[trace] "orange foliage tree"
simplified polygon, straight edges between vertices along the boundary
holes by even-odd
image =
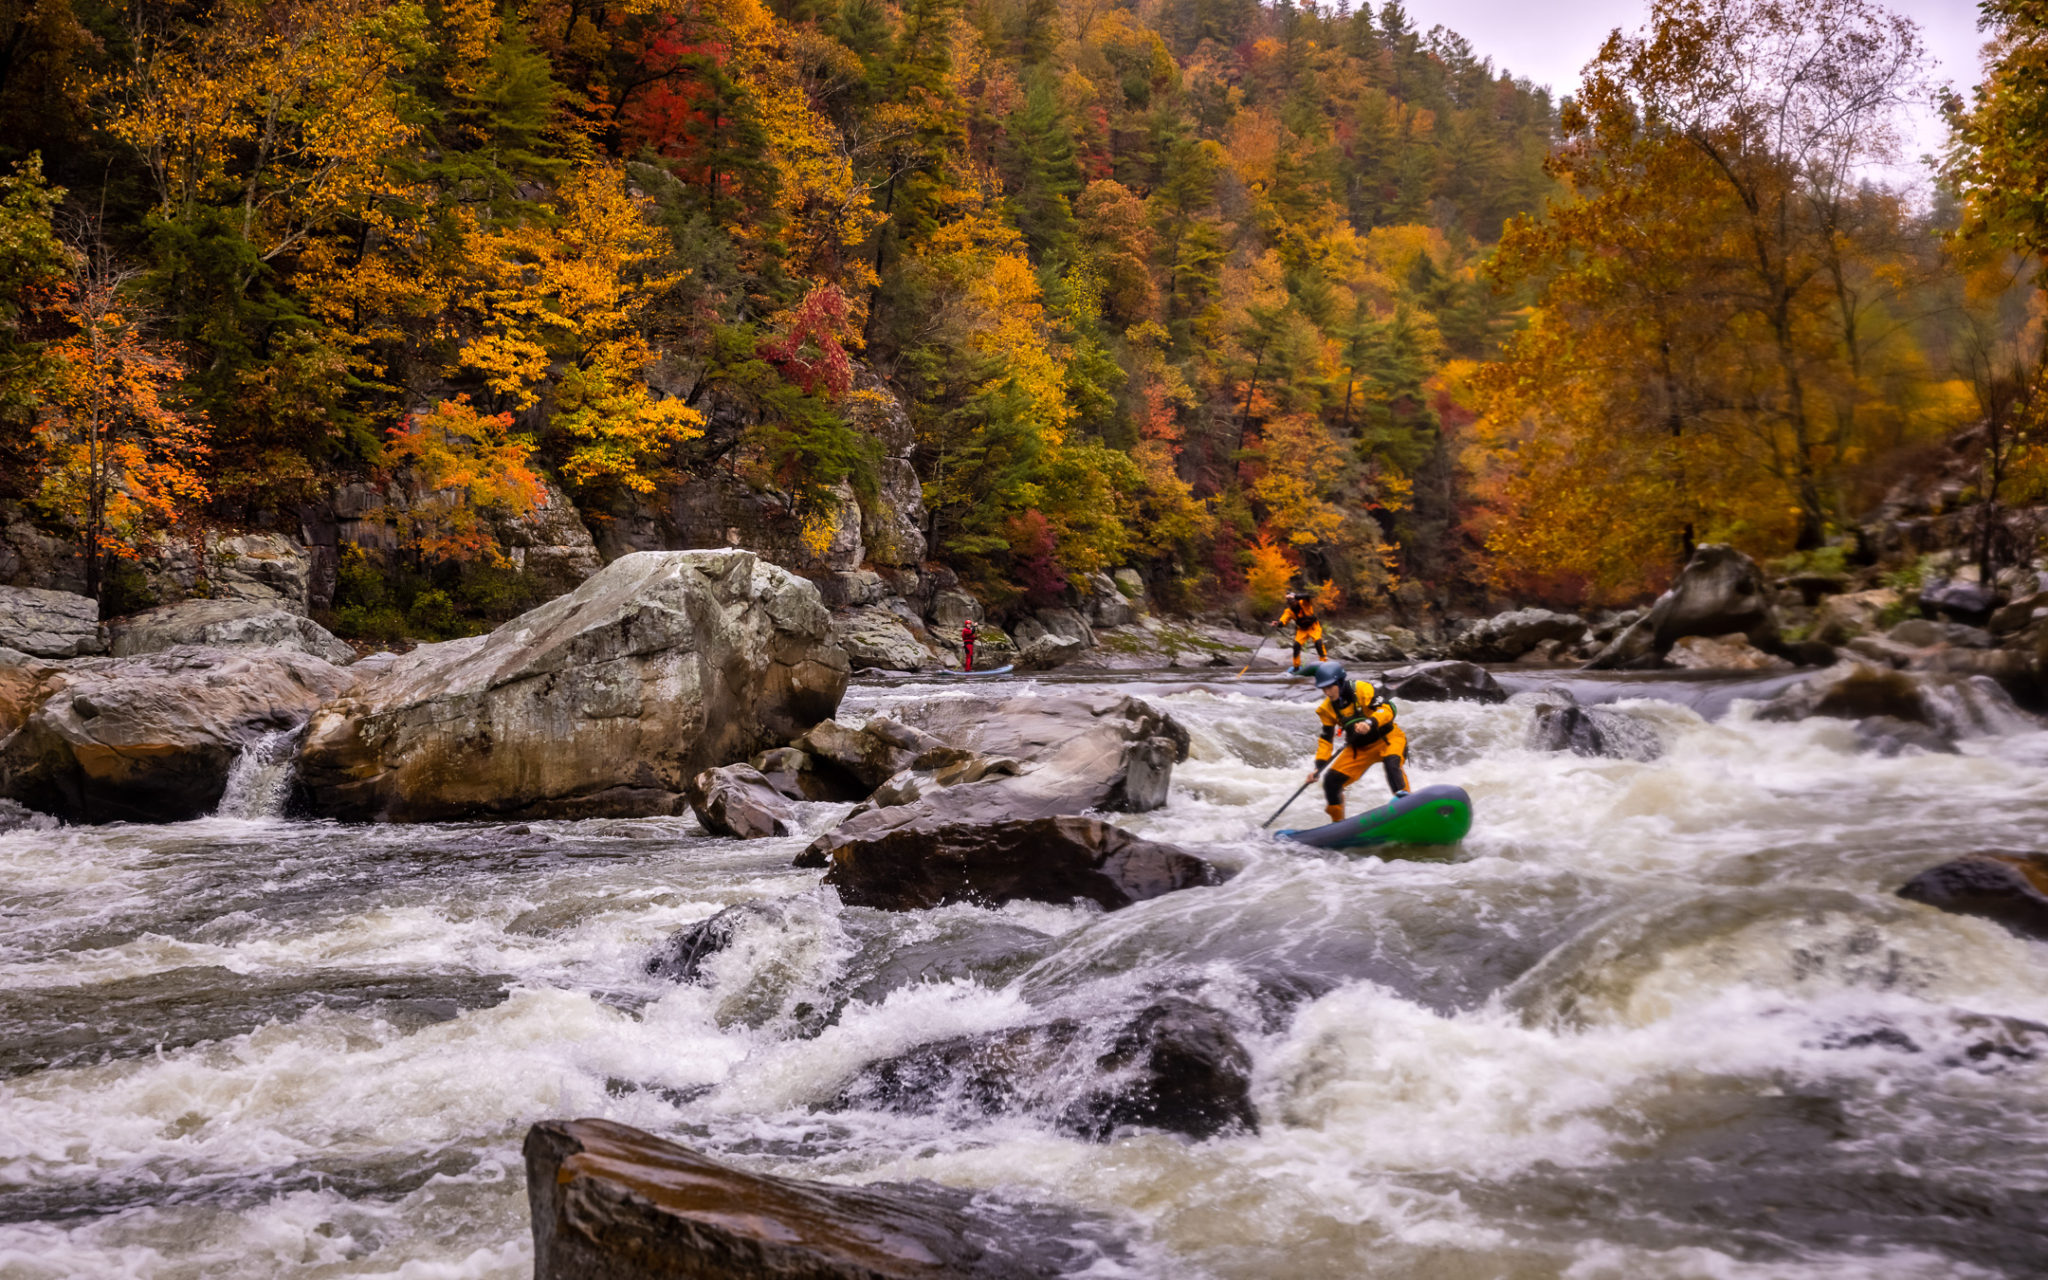
[[[409,416],[403,423],[389,429],[385,456],[394,464],[412,468],[425,492],[400,518],[400,542],[424,560],[466,562],[482,559],[495,565],[503,560],[489,521],[523,516],[545,500],[545,485],[529,465],[535,448],[529,440],[512,434],[511,414],[481,415],[462,396]]]

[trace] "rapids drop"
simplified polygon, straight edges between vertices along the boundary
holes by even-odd
[[[364,828],[277,818],[287,742],[251,749],[219,817],[171,826],[116,825],[0,836],[0,1277],[521,1277],[531,1268],[519,1142],[535,1119],[605,1115],[767,1172],[850,1181],[919,1179],[1085,1206],[1118,1222],[1132,1246],[1092,1274],[1155,1277],[1924,1277],[2041,1275],[2048,1265],[2048,945],[1899,901],[1891,890],[1922,867],[1971,849],[2048,849],[2048,733],[2002,709],[1959,704],[1960,755],[1862,756],[1846,723],[1752,721],[1745,687],[1580,681],[1578,695],[1638,719],[1663,749],[1646,763],[1529,750],[1529,707],[1422,703],[1404,709],[1417,781],[1464,785],[1479,821],[1453,861],[1381,861],[1273,845],[1256,827],[1299,784],[1314,722],[1304,690],[1254,681],[1144,683],[1193,735],[1167,808],[1118,820],[1237,871],[1232,881],[1114,912],[1026,905],[893,916],[844,908],[789,859],[845,807],[804,806],[805,834],[747,843],[705,837],[689,819]],[[1260,1131],[1195,1143],[1138,1131],[1098,1145],[1067,1137],[1039,1115],[905,1115],[822,1109],[862,1064],[944,1036],[1120,1011],[1169,989],[1231,1014],[1253,1058]],[[669,934],[732,903],[781,900],[687,987],[648,977],[643,962]],[[955,683],[856,686],[842,715],[976,693]]]

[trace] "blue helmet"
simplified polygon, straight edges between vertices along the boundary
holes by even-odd
[[[1340,662],[1326,661],[1315,665],[1310,671],[1315,686],[1320,689],[1335,685],[1341,687],[1347,684],[1347,672]]]

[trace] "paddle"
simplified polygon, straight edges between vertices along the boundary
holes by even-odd
[[[1266,642],[1271,638],[1270,634],[1262,637],[1259,643],[1254,649],[1246,665],[1237,674],[1237,678],[1241,678],[1249,669]]]
[[[1261,825],[1261,829],[1265,829],[1274,821],[1312,784],[1317,780],[1315,775],[1305,781],[1290,798],[1266,820]],[[1320,775],[1320,769],[1316,775]]]

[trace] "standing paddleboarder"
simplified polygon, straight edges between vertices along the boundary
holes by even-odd
[[[1313,644],[1319,662],[1326,662],[1328,657],[1320,622],[1315,613],[1313,596],[1304,589],[1288,592],[1285,610],[1273,626],[1278,629],[1292,623],[1294,630],[1290,674],[1299,674],[1305,645]]]
[[[960,633],[965,655],[963,671],[972,673],[974,666],[974,648],[978,632],[973,618],[968,618],[963,621]]]
[[[1325,661],[1310,668],[1317,689],[1325,695],[1315,710],[1322,724],[1316,748],[1316,764],[1309,776],[1309,782],[1322,775],[1327,813],[1332,823],[1345,818],[1345,789],[1375,763],[1383,763],[1388,785],[1396,799],[1410,794],[1404,766],[1407,744],[1404,731],[1395,723],[1396,708],[1382,697],[1368,680],[1351,680],[1341,664]],[[1345,738],[1341,750],[1335,743],[1340,730]]]

